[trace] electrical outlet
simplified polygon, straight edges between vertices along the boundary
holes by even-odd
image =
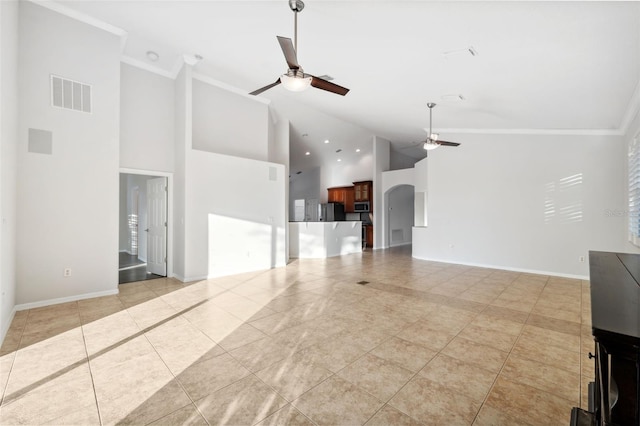
[[[579,258],[579,262],[585,262],[585,258],[584,256],[580,256]]]
[[[65,268],[63,274],[64,277],[70,277],[72,274],[72,270],[69,268]]]

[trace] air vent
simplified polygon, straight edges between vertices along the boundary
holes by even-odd
[[[88,113],[91,113],[92,108],[91,101],[91,86],[87,84],[56,76],[51,74],[51,102],[52,106]]]

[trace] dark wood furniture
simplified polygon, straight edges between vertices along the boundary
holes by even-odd
[[[354,186],[347,186],[345,187],[336,187],[328,188],[328,202],[335,202],[344,204],[345,209],[345,213],[354,213]]]
[[[354,186],[353,185],[354,191],[354,201],[372,201],[372,195],[373,181],[361,181],[359,182],[353,182]]]
[[[607,426],[640,425],[640,255],[632,254],[590,251],[589,255],[591,296],[592,332],[595,342],[595,354],[589,354],[594,359],[596,372],[593,383],[589,386],[589,405],[588,410],[573,408],[571,418],[571,425],[588,425]]]

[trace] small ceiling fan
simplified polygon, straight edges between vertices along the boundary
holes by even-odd
[[[423,143],[423,148],[426,150],[432,150],[437,148],[440,146],[451,146],[456,147],[460,145],[460,143],[444,141],[438,139],[439,135],[432,132],[432,111],[436,104],[434,103],[428,103],[427,105],[429,109],[429,130],[428,137]]]
[[[275,82],[254,91],[249,95],[257,95],[265,91],[282,83],[285,88],[291,91],[302,91],[306,89],[310,86],[344,96],[349,92],[349,89],[330,82],[324,79],[305,73],[302,68],[298,63],[297,58],[297,15],[304,9],[304,4],[302,0],[289,0],[289,6],[294,13],[294,42],[289,38],[277,36],[278,41],[285,57],[288,67],[287,72],[279,77]]]

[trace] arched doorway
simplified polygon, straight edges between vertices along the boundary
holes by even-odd
[[[385,221],[384,247],[394,247],[412,244],[412,228],[414,225],[414,208],[415,190],[413,185],[402,184],[393,187],[386,191],[384,195]]]

